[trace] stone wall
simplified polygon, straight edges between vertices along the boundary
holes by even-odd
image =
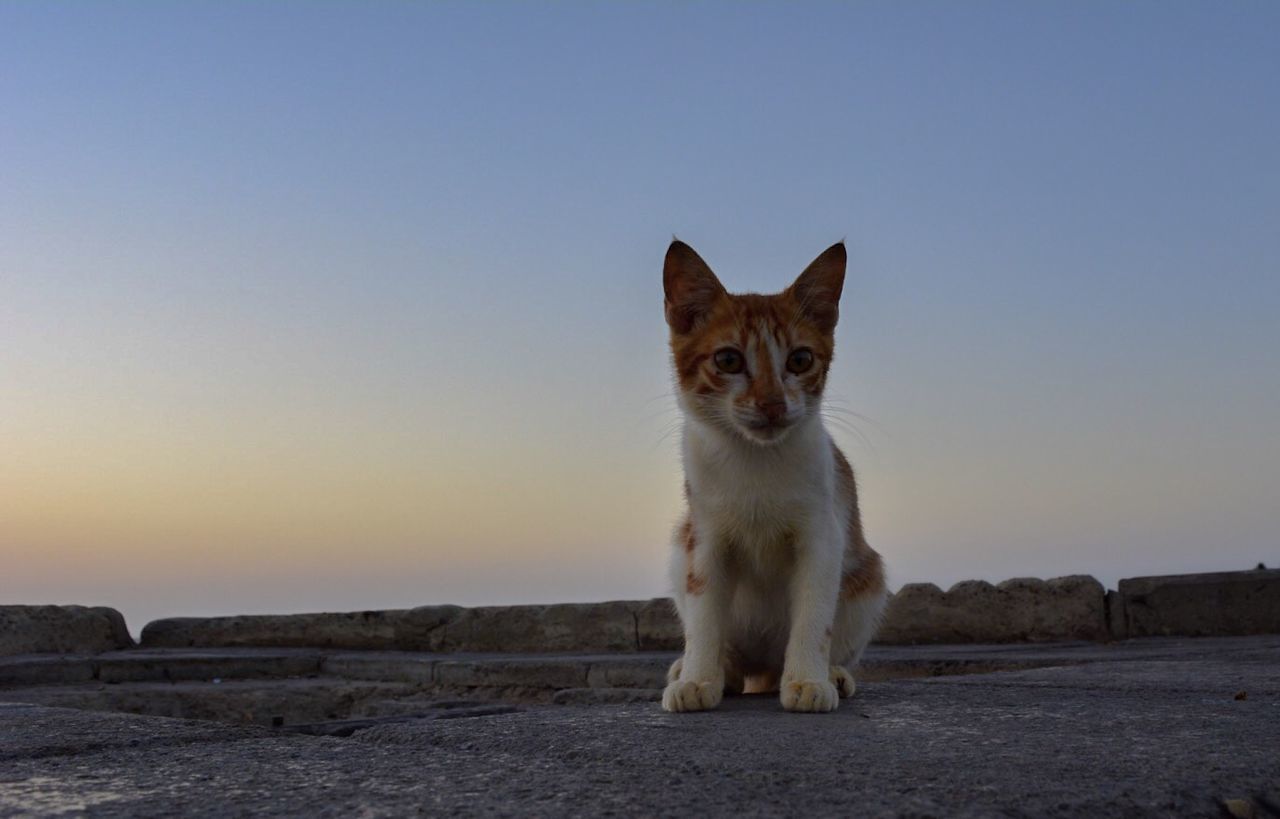
[[[1110,618],[1113,632],[1117,638],[1178,635],[1192,636],[1266,634],[1280,632],[1280,570],[1257,569],[1253,571],[1207,574],[1144,577],[1121,580],[1117,591],[1109,595]]]
[[[411,609],[362,612],[161,619],[144,627],[141,642],[144,647],[320,647],[444,652],[631,652],[639,650],[678,650],[683,642],[680,625],[669,599],[646,601],[617,601],[602,603],[480,607],[428,606]]]
[[[0,656],[42,652],[71,653],[96,653],[134,645],[121,614],[111,608],[68,605],[0,605]]]
[[[964,581],[944,591],[933,584],[908,584],[892,597],[876,641],[889,644],[1046,642],[1170,635],[1188,636],[1280,633],[1280,569],[1255,571],[1126,579],[1111,593],[1091,576],[1072,576],[1046,580],[1019,578],[993,585],[983,581]],[[142,633],[143,647],[301,647],[439,652],[600,653],[680,650],[683,632],[669,598],[645,601],[489,607],[427,606],[410,609],[359,612],[164,619],[147,624]],[[131,645],[122,617],[112,609],[71,606],[0,606],[0,655],[35,652],[92,653]]]
[[[876,642],[889,644],[1035,642],[1108,639],[1104,586],[1091,576],[1076,575],[1048,580],[1017,578],[994,585],[984,581],[963,581],[945,592],[934,584],[907,584],[891,598]]]
[[[144,627],[141,637],[142,645],[148,647],[248,647],[255,646],[389,649],[397,647],[397,634],[406,615],[405,610],[380,610],[375,611],[286,615],[250,615],[198,618],[172,618],[153,621]]]

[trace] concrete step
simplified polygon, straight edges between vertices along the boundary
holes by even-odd
[[[677,655],[672,652],[569,654],[441,654],[424,652],[358,651],[302,648],[145,649],[137,648],[90,655],[18,655],[0,658],[0,690],[31,686],[101,683],[273,680],[325,677],[354,681],[401,683],[419,687],[488,688],[519,687],[554,690],[581,688],[662,688],[667,669]],[[1152,638],[1105,644],[1086,642],[1050,644],[943,645],[899,647],[872,646],[857,673],[860,680],[877,680],[972,674],[1128,659],[1175,658],[1214,647],[1228,649],[1232,646],[1280,646],[1280,636],[1252,638]]]

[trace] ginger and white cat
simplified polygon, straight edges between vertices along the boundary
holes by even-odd
[[[824,251],[783,293],[730,295],[692,247],[674,240],[664,263],[665,310],[684,425],[682,451],[688,512],[675,531],[670,569],[675,601],[685,632],[685,653],[671,668],[662,706],[670,712],[716,708],[725,692],[777,691],[786,710],[829,712],[854,691],[853,669],[874,633],[887,597],[882,560],[863,538],[853,471],[823,425],[820,406],[832,355],[847,256],[842,242]]]

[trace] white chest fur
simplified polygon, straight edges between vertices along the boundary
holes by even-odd
[[[786,547],[799,535],[828,524],[834,511],[834,462],[831,442],[819,419],[800,424],[786,439],[771,447],[762,447],[741,441],[695,422],[686,425],[683,452],[685,472],[691,491],[690,503],[699,537],[711,539],[719,549],[730,549],[764,557],[764,553]]]

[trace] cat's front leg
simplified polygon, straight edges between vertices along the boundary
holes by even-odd
[[[825,712],[834,710],[839,704],[839,692],[831,677],[830,656],[832,629],[839,593],[842,533],[839,526],[831,523],[797,542],[797,561],[788,588],[792,618],[780,687],[780,699],[783,707],[790,711]]]
[[[729,594],[722,573],[713,573],[706,568],[695,570],[691,559],[681,606],[685,638],[685,652],[678,664],[678,673],[664,691],[662,703],[665,710],[675,712],[707,710],[715,708],[722,701],[725,685],[724,662],[725,628],[728,611]]]

